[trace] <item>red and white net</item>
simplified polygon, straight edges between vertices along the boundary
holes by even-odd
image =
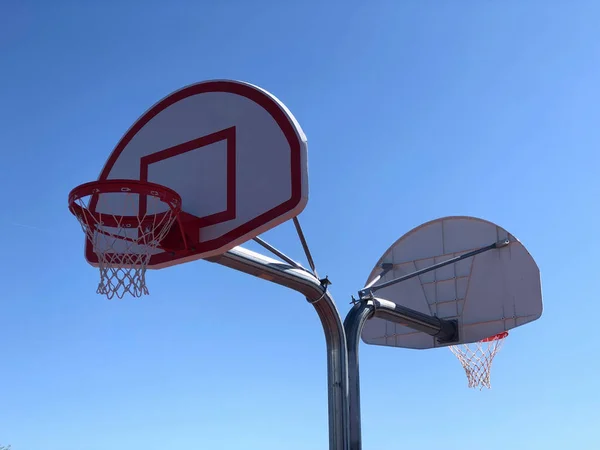
[[[136,298],[148,294],[145,277],[146,269],[152,255],[156,253],[160,244],[169,232],[176,220],[179,209],[169,202],[158,197],[161,193],[150,190],[146,193],[132,192],[131,188],[123,187],[117,192],[93,192],[89,195],[74,199],[72,208],[97,257],[100,276],[97,293],[104,295],[109,299],[115,297],[121,298],[128,293]],[[88,210],[89,203],[84,201],[92,196],[96,196],[96,205],[94,214]],[[145,214],[131,215],[141,209],[145,210]],[[99,212],[104,208],[112,212],[106,213]],[[142,202],[144,207],[140,208]]]
[[[474,343],[465,344],[449,347],[452,352],[459,360],[464,369],[468,379],[468,384],[469,388],[491,388],[490,377],[490,373],[493,360],[495,356],[502,346],[505,339],[508,335],[508,331],[499,334]]]

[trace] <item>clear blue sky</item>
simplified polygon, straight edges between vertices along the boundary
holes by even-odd
[[[416,351],[362,345],[361,354],[364,449],[381,449],[598,449],[599,412],[598,287],[600,168],[600,3],[593,1],[476,1],[454,2],[397,1],[293,2],[273,1],[169,2],[150,1],[49,2],[0,2],[0,165],[2,250],[0,308],[0,444],[13,444],[13,450],[326,449],[328,443],[324,337],[315,313],[299,294],[203,261],[149,274],[151,297],[109,301],[95,294],[98,273],[83,261],[81,229],[66,208],[70,188],[95,178],[116,142],[133,121],[155,101],[186,84],[210,78],[235,78],[257,84],[278,96],[296,116],[309,138],[310,201],[301,219],[320,272],[334,281],[331,289],[343,315],[377,259],[395,239],[418,224],[447,214],[474,215],[499,223],[521,239],[541,266],[546,311],[541,320],[514,331],[494,363],[492,391],[468,391],[462,368],[448,350]],[[265,236],[292,257],[303,257],[289,222]]]

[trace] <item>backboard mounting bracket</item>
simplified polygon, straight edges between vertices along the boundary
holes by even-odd
[[[257,236],[251,239],[260,245],[267,250],[281,259],[291,266],[301,270],[306,270],[302,265],[291,258],[276,248]]]
[[[454,319],[441,319],[437,317],[428,315],[397,304],[391,301],[382,299],[375,297],[368,301],[373,304],[373,315],[391,322],[399,324],[427,334],[437,339],[439,343],[450,343],[459,342],[458,321]]]
[[[328,286],[332,284],[330,280],[329,280],[327,276],[325,276],[325,278],[320,279],[319,282],[321,286],[323,289],[323,295],[317,299],[313,300],[307,298],[308,303],[313,304],[317,303],[318,302],[324,298],[328,293]]]
[[[382,264],[382,273],[380,274],[372,281],[369,284],[359,291],[359,296],[362,298],[367,298],[379,290],[410,279],[443,267],[494,249],[502,248],[510,244],[510,239],[503,239],[494,243],[441,262],[391,280],[377,285],[374,284],[381,279],[388,272],[393,269],[393,264],[389,263]]]
[[[297,216],[292,219],[302,246],[306,257],[313,274],[318,278],[319,278],[314,261],[307,242],[304,233],[300,224]]]

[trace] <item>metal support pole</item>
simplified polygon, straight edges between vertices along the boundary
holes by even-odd
[[[383,318],[392,322],[401,324],[436,337],[442,342],[452,342],[458,338],[456,321],[440,319],[397,305],[391,301],[376,298],[360,301],[349,312],[344,321],[344,326],[346,333],[348,349],[349,411],[350,446],[351,450],[362,450],[360,399],[359,351],[360,339],[363,328],[368,319],[375,316]]]
[[[373,315],[375,308],[372,301],[367,302],[363,301],[355,304],[353,308],[349,311],[344,321],[344,326],[346,333],[348,349],[349,410],[350,446],[351,450],[362,450],[362,445],[361,416],[360,407],[360,394],[359,349],[360,339],[363,327],[367,320]]]
[[[314,307],[321,321],[325,334],[327,353],[329,421],[329,450],[350,450],[349,443],[348,379],[348,371],[346,337],[341,317],[331,296],[326,288],[326,283],[319,280],[308,271],[296,268],[260,254],[241,247],[237,247],[225,253],[206,260],[285,286],[301,293]]]

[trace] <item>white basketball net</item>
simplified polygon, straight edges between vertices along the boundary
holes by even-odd
[[[495,356],[500,349],[508,333],[504,332],[494,336],[475,343],[465,344],[449,347],[452,352],[459,360],[465,371],[468,381],[469,388],[491,388],[490,377],[490,373],[493,360]]]
[[[122,298],[127,292],[136,298],[149,293],[145,280],[145,272],[150,259],[158,246],[168,233],[178,216],[158,198],[151,195],[133,193],[125,191],[118,193],[95,194],[101,199],[105,196],[111,196],[111,208],[119,210],[113,214],[98,214],[99,218],[89,215],[77,217],[98,258],[100,277],[97,293],[104,295],[109,299],[115,296]],[[159,214],[149,213],[136,219],[137,225],[125,221],[124,216],[129,215],[138,208],[138,197],[145,195],[147,199],[147,211],[165,211]],[[76,201],[82,208],[87,209],[82,199]],[[111,225],[106,226],[105,221]]]

